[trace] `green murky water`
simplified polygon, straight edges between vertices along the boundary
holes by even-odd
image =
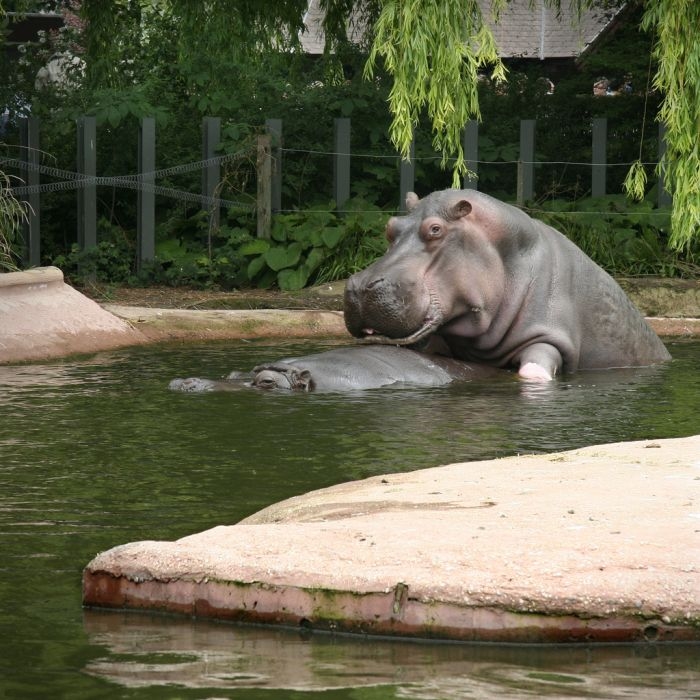
[[[674,362],[657,368],[582,373],[545,386],[526,385],[514,379],[427,389],[386,389],[343,395],[292,395],[245,390],[220,394],[175,394],[165,388],[175,376],[219,377],[234,369],[249,369],[259,361],[316,350],[323,346],[213,343],[139,348],[44,364],[0,367],[0,698],[270,698],[312,697],[365,699],[406,698],[577,697],[700,698],[700,648],[696,646],[653,647],[524,648],[415,643],[301,635],[293,631],[252,628],[156,616],[81,610],[81,569],[98,551],[140,539],[173,539],[217,525],[232,523],[275,501],[316,488],[384,472],[410,470],[449,462],[564,449],[617,440],[684,436],[700,432],[700,342],[669,343]]]

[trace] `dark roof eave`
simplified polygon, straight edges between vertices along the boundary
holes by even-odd
[[[575,58],[576,63],[580,62],[611,34],[615,32],[620,25],[623,13],[628,10],[631,6],[630,2],[626,2],[619,7],[617,11],[607,24],[603,28],[584,48]]]

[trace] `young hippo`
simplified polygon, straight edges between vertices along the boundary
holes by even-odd
[[[411,349],[386,345],[342,347],[311,355],[289,358],[256,366],[253,370],[252,386],[263,389],[284,389],[298,391],[341,391],[371,389],[396,384],[415,386],[437,386],[447,384],[455,380],[466,381],[492,376],[499,372],[491,368],[437,355],[424,354]]]
[[[337,348],[307,356],[285,358],[281,360],[257,365],[251,373],[233,372],[224,380],[213,380],[194,377],[173,379],[168,386],[172,390],[186,392],[232,391],[247,386],[268,390],[277,389],[308,392],[313,391],[327,392],[371,389],[389,385],[422,386],[439,386],[455,381],[468,381],[505,373],[493,368],[437,355],[424,354],[407,348],[385,345],[357,346]]]
[[[178,391],[186,393],[200,393],[214,391],[233,391],[238,389],[242,385],[233,381],[233,378],[228,378],[224,380],[213,380],[196,377],[190,377],[188,378],[177,378],[172,380],[169,384],[168,388],[174,391]]]

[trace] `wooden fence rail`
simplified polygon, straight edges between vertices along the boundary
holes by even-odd
[[[155,257],[155,198],[157,194],[200,202],[202,208],[208,212],[210,227],[218,227],[220,219],[220,208],[232,204],[220,198],[221,163],[226,157],[218,154],[222,121],[215,117],[204,117],[202,124],[202,160],[169,168],[167,172],[200,169],[202,173],[201,195],[155,186],[156,177],[165,172],[156,170],[156,134],[155,119],[142,118],[139,128],[137,175],[117,177],[97,177],[97,131],[94,117],[83,117],[77,121],[77,174],[39,165],[40,131],[38,119],[31,117],[20,121],[20,161],[0,157],[0,167],[17,167],[23,184],[15,188],[17,195],[29,203],[29,215],[24,227],[25,263],[30,266],[41,265],[40,227],[41,217],[40,192],[57,188],[55,182],[41,185],[41,173],[64,179],[61,189],[77,188],[78,227],[77,240],[81,248],[88,249],[97,245],[97,186],[119,186],[137,189],[137,263],[139,267]],[[284,155],[282,119],[267,119],[265,133],[259,136],[257,152],[257,236],[269,238],[272,215],[282,209],[283,159]],[[335,122],[332,148],[333,160],[333,194],[338,210],[342,210],[351,193],[351,120],[339,117]],[[535,196],[535,152],[536,120],[522,120],[520,124],[520,149],[517,165],[517,204],[521,206]],[[606,195],[607,149],[607,118],[596,118],[591,123],[591,193],[595,198]],[[466,162],[470,172],[462,183],[465,188],[478,188],[479,154],[479,125],[471,120],[465,126],[463,140]],[[400,161],[397,209],[404,210],[405,194],[415,188],[415,150],[412,146],[410,159]],[[660,205],[670,204],[670,197],[661,178],[658,184],[658,201]],[[663,128],[659,129],[659,160],[665,149]]]

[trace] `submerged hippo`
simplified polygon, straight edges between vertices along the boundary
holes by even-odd
[[[458,380],[466,381],[494,375],[493,368],[468,363],[448,357],[424,354],[410,349],[387,345],[342,347],[319,353],[256,366],[251,384],[259,388],[268,389],[278,388],[305,391],[340,391],[376,388],[393,384],[401,384],[425,386],[439,386]]]
[[[514,207],[474,190],[443,190],[420,199],[412,192],[407,196],[408,215],[390,218],[385,232],[391,246],[380,259],[347,281],[344,304],[346,325],[351,334],[368,342],[412,345],[431,339],[445,345],[453,357],[500,367],[515,367],[522,378],[550,380],[559,372],[581,369],[647,365],[671,359],[669,353],[616,282],[561,233]]]
[[[196,377],[191,377],[187,378],[177,378],[172,380],[169,384],[168,388],[174,391],[178,391],[188,393],[200,393],[212,391],[233,391],[239,389],[241,385],[233,380],[228,378],[223,380],[214,380]]]
[[[248,377],[247,385],[262,389],[281,389],[297,391],[341,391],[370,389],[395,384],[419,386],[440,386],[456,380],[467,381],[495,375],[500,372],[491,367],[472,364],[439,355],[426,355],[410,349],[386,345],[343,347],[305,356],[288,358],[256,366]],[[238,389],[241,385],[242,373],[234,371],[227,380],[218,381],[198,378],[174,379],[168,387],[174,390],[195,392]]]

